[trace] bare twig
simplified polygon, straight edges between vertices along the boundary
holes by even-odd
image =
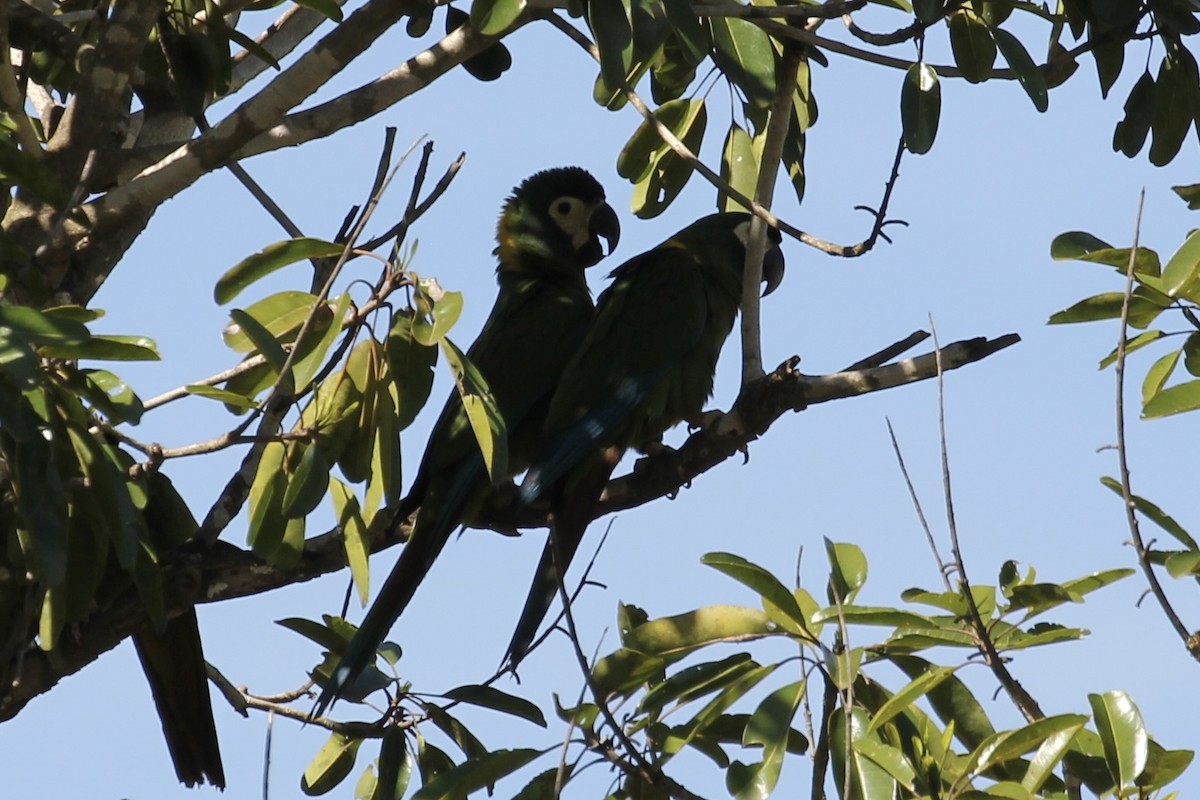
[[[890,439],[903,477],[920,524],[926,537],[945,587],[947,591],[952,591],[947,565],[941,555],[931,528],[926,517],[907,468],[890,419],[886,419]]]
[[[1200,660],[1200,637],[1195,637],[1189,632],[1170,602],[1153,568],[1148,549],[1142,536],[1137,516],[1128,463],[1124,405],[1124,380],[1129,312],[1134,285],[1134,273],[1139,244],[1145,193],[1144,188],[1139,197],[1132,247],[1126,273],[1126,283],[1122,304],[1115,366],[1116,378],[1116,431],[1121,490],[1127,522],[1138,561],[1151,591],[1169,622],[1181,639],[1193,658]]]
[[[948,440],[945,427],[944,374],[941,361],[942,352],[931,317],[930,322],[937,360],[938,413],[943,489],[951,548],[958,574],[960,591],[968,610],[968,621],[979,649],[993,674],[1028,722],[1033,722],[1044,718],[1044,714],[1033,697],[1010,673],[1003,658],[998,653],[972,591],[960,546],[954,511],[951,483],[951,473],[948,460]]]

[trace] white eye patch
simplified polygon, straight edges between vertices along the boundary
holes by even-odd
[[[556,224],[571,240],[574,248],[582,248],[589,240],[591,235],[588,226],[590,215],[592,209],[578,198],[569,196],[560,196],[552,201],[549,208],[549,214]]]

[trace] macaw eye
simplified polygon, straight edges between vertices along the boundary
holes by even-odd
[[[586,216],[584,204],[578,198],[563,196],[555,199],[550,205],[549,210],[550,215],[561,229],[568,234],[573,233],[576,228],[586,224]]]

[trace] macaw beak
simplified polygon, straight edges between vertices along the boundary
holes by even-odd
[[[785,260],[779,244],[773,242],[771,249],[765,253],[762,268],[762,278],[766,285],[762,294],[763,298],[773,292],[781,284],[785,270]]]
[[[620,225],[618,217],[610,205],[606,203],[595,209],[589,220],[589,231],[593,237],[602,237],[607,242],[608,246],[606,255],[610,255],[618,244],[620,236]]]

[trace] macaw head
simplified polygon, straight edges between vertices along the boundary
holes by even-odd
[[[503,207],[497,229],[498,246],[495,251],[500,260],[500,270],[540,273],[560,271],[579,272],[595,264],[614,249],[619,241],[620,227],[616,213],[606,202],[603,187],[584,169],[577,167],[563,167],[538,172],[515,188]],[[602,237],[607,244],[607,253],[601,242]]]
[[[671,238],[674,243],[697,253],[705,253],[705,260],[716,265],[735,271],[739,281],[743,270],[752,217],[748,212],[723,212],[710,215],[698,220]],[[781,249],[782,235],[776,227],[768,226],[762,269],[762,280],[765,285],[762,296],[766,296],[775,290],[782,281],[785,270],[785,260]]]

